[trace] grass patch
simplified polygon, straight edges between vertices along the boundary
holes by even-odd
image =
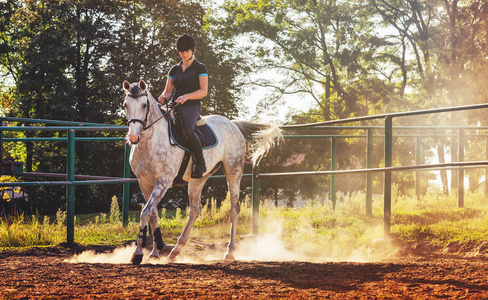
[[[63,225],[59,226],[56,224],[51,224],[49,217],[45,216],[41,222],[37,216],[31,216],[28,220],[22,215],[18,215],[9,220],[8,222],[4,220],[0,221],[0,248],[11,247],[22,247],[45,246],[55,245],[63,242],[61,235],[61,232],[66,231]]]
[[[312,200],[307,206],[299,208],[276,207],[266,202],[261,205],[259,227],[261,233],[271,233],[278,237],[287,249],[300,251],[311,254],[318,253],[332,253],[369,246],[372,239],[383,238],[383,206],[381,197],[373,201],[373,216],[365,216],[365,196],[361,192],[349,195],[333,209],[330,205]],[[428,242],[441,246],[445,246],[452,242],[464,244],[488,241],[488,202],[482,193],[467,194],[465,198],[465,208],[457,208],[457,198],[450,196],[444,196],[434,193],[425,196],[418,200],[407,196],[396,196],[392,205],[392,234],[402,240],[412,242]],[[66,213],[59,210],[56,216],[18,216],[9,220],[0,220],[0,249],[9,249],[23,247],[55,246],[66,241]],[[120,211],[114,197],[110,213],[77,216],[75,223],[75,242],[83,246],[96,245],[117,245],[136,240],[139,224],[139,212],[131,212],[128,227],[122,226]],[[228,213],[230,206],[229,199],[225,200],[219,208],[212,199],[204,205],[191,233],[191,237],[210,242],[226,242],[229,237],[230,226]],[[175,243],[186,223],[187,211],[179,209],[170,211],[160,210],[160,226],[165,242]],[[247,198],[240,206],[237,237],[251,233],[252,214],[251,201]]]
[[[400,239],[411,242],[428,242],[441,247],[449,245],[450,243],[467,244],[483,242],[488,241],[488,201],[483,193],[479,192],[475,193],[469,193],[465,198],[465,208],[457,208],[457,200],[455,196],[447,196],[443,197],[438,194],[423,196],[418,202],[408,198],[400,199],[394,206],[392,217],[392,233]]]

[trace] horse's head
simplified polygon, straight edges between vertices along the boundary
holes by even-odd
[[[131,144],[135,144],[139,143],[142,131],[146,126],[149,110],[149,101],[146,83],[141,79],[139,82],[130,84],[127,80],[123,82],[123,88],[125,92],[124,103],[124,107],[129,129],[127,135],[127,139]]]

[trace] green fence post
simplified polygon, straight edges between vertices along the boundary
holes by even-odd
[[[415,164],[418,165],[421,163],[421,157],[420,153],[421,151],[421,137],[417,136],[415,146],[416,146],[415,151]],[[415,171],[415,191],[416,199],[419,200],[420,198],[420,171],[416,170],[418,171]]]
[[[259,166],[257,163],[252,169],[252,233],[253,235],[257,235],[259,231],[259,214],[260,196],[259,187],[260,189],[259,174]]]
[[[372,177],[372,173],[368,172],[367,174],[366,172],[366,215],[371,216],[372,214],[372,190],[373,186]],[[367,151],[366,168],[368,169],[373,168],[373,129],[368,129],[367,132]]]
[[[458,207],[463,209],[464,205],[464,169],[460,167],[458,171]],[[458,158],[459,163],[464,161],[464,131],[463,129],[459,129],[458,142],[458,154],[459,160]]]
[[[384,176],[384,238],[386,239],[390,238],[391,232],[391,192],[392,176],[391,171],[386,170]],[[385,128],[384,132],[385,136],[384,145],[385,149],[384,156],[385,163],[385,167],[392,167],[392,119],[390,115],[385,118]]]
[[[67,192],[67,245],[70,246],[74,245],[74,225],[75,207],[75,188],[74,184],[68,184],[66,188]],[[75,130],[71,128],[68,132],[68,143],[67,172],[67,181],[74,182],[75,180]]]
[[[123,226],[127,226],[128,224],[129,205],[130,195],[130,184],[131,183],[127,182],[123,184],[123,195],[122,212],[122,216]],[[129,162],[130,152],[131,146],[130,148],[129,144],[125,143],[124,154],[124,178],[130,178],[130,164]]]
[[[331,138],[331,171],[336,171],[337,157],[336,151],[337,152],[336,138]],[[336,203],[336,175],[332,174],[330,178],[330,196],[333,207],[333,209],[335,209]]]

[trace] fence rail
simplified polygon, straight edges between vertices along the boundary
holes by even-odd
[[[296,130],[305,129],[309,130],[328,129],[341,130],[350,129],[367,131],[367,135],[285,135],[287,139],[304,138],[331,138],[331,171],[319,171],[272,173],[260,173],[258,165],[254,166],[251,173],[243,176],[252,176],[252,198],[253,208],[252,233],[257,235],[259,226],[260,178],[287,176],[331,175],[331,199],[335,202],[335,176],[339,174],[366,173],[366,213],[371,213],[372,183],[372,173],[384,172],[384,211],[384,237],[389,238],[391,231],[391,173],[401,171],[418,171],[447,169],[458,170],[461,179],[458,183],[458,206],[463,207],[464,201],[464,169],[477,167],[488,166],[488,153],[486,161],[478,161],[464,162],[464,142],[465,138],[473,135],[464,134],[468,130],[488,130],[488,127],[448,126],[431,127],[419,126],[403,126],[393,127],[393,118],[488,108],[488,104],[473,105],[376,115],[307,124],[281,126],[284,130],[291,129]],[[123,141],[122,137],[75,137],[75,131],[116,131],[127,130],[127,126],[113,125],[34,119],[0,118],[0,121],[6,121],[30,123],[43,123],[55,126],[9,127],[0,126],[0,141],[2,154],[0,158],[3,158],[3,142],[30,142],[37,141],[66,142],[68,147],[67,168],[67,174],[53,174],[28,172],[24,175],[32,176],[65,178],[66,180],[57,181],[29,182],[14,182],[0,183],[0,187],[11,186],[44,185],[65,185],[67,192],[67,244],[74,244],[74,189],[76,185],[95,184],[123,184],[123,222],[127,225],[129,204],[130,182],[136,182],[136,178],[130,178],[130,172],[129,159],[130,147],[125,143],[123,178],[85,175],[75,175],[74,171],[75,141],[83,142],[88,141]],[[459,161],[451,163],[420,165],[418,157],[420,151],[416,151],[416,165],[392,167],[393,130],[458,130],[457,134],[441,135],[443,136],[458,137],[458,145]],[[367,138],[367,151],[366,168],[351,170],[336,170],[336,138],[357,138]],[[49,131],[66,132],[66,137],[54,138],[3,138],[3,131]],[[376,136],[384,138],[384,168],[373,168],[373,140]],[[333,125],[371,120],[384,119],[384,126],[331,126]],[[416,149],[419,149],[419,138],[424,137],[441,136],[437,134],[416,134],[410,135],[402,134],[394,137],[416,137]],[[382,130],[384,135],[373,135],[373,130]],[[223,178],[222,174],[210,178]],[[477,134],[476,136],[487,136],[488,134]]]
[[[382,114],[329,121],[314,123],[282,126],[283,129],[367,129],[367,164],[366,169],[346,170],[342,170],[336,171],[335,160],[336,151],[335,146],[335,141],[337,137],[331,137],[331,171],[325,171],[295,172],[283,173],[268,173],[260,174],[258,165],[253,172],[253,234],[258,233],[259,203],[255,198],[259,198],[259,177],[288,176],[315,175],[331,175],[331,200],[335,204],[335,176],[339,174],[356,173],[364,173],[368,174],[366,188],[367,193],[366,208],[368,214],[371,214],[372,188],[372,180],[371,176],[372,172],[384,172],[384,178],[383,204],[384,208],[384,237],[389,238],[391,234],[391,206],[392,172],[396,171],[419,170],[433,168],[455,168],[459,171],[458,182],[458,207],[464,207],[464,166],[479,166],[488,165],[488,153],[487,156],[487,161],[475,162],[464,162],[464,141],[465,137],[464,130],[470,129],[477,130],[484,130],[488,129],[487,127],[469,127],[443,126],[442,129],[458,130],[458,144],[459,162],[454,163],[392,167],[393,147],[393,118],[452,112],[488,108],[488,104],[471,105],[404,112]],[[372,143],[374,129],[382,129],[384,132],[384,168],[380,168],[372,169],[373,148]],[[377,120],[378,119],[384,119],[384,126],[331,126],[336,124],[353,123],[363,121]],[[412,128],[421,129],[424,127],[412,126],[403,126],[402,129]],[[428,127],[429,130],[436,127]],[[416,163],[418,163],[418,157],[416,157]],[[417,147],[419,147],[418,139],[417,141]]]
[[[27,172],[23,175],[43,177],[65,178],[67,180],[54,181],[12,182],[4,182],[0,183],[0,187],[13,186],[66,186],[67,208],[67,236],[66,240],[68,245],[74,245],[75,186],[81,185],[104,184],[123,184],[123,198],[122,211],[123,223],[125,226],[128,222],[130,183],[138,181],[134,178],[130,178],[130,172],[129,159],[130,147],[125,143],[124,164],[124,168],[123,177],[110,177],[86,175],[75,175],[75,142],[88,142],[99,141],[103,142],[124,141],[123,137],[76,137],[76,131],[127,131],[127,126],[101,124],[50,120],[15,118],[9,118],[5,117],[0,119],[0,146],[1,150],[0,159],[3,159],[3,142],[31,142],[38,141],[65,142],[67,145],[67,170],[66,174],[62,174]],[[4,138],[3,136],[5,131],[20,132],[30,131],[45,132],[66,132],[66,137],[46,138],[47,137],[31,138]],[[7,127],[2,125],[4,121],[27,123],[42,123],[54,126],[15,126]]]

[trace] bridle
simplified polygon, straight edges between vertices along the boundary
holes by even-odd
[[[128,127],[131,123],[139,123],[143,125],[143,130],[144,130],[148,129],[162,118],[164,117],[164,115],[159,118],[150,124],[151,125],[146,126],[149,112],[150,108],[150,103],[147,91],[143,92],[145,93],[135,94],[137,95],[132,94],[129,92],[126,93],[126,96],[128,96],[132,98],[137,99],[141,97],[146,96],[146,112],[144,120],[139,119],[135,118],[129,120],[127,123]]]
[[[143,96],[146,96],[146,112],[144,120],[139,119],[135,118],[128,120],[127,124],[128,126],[132,123],[139,123],[143,125],[143,131],[149,128],[157,122],[164,117],[168,120],[168,132],[171,132],[172,121],[170,114],[178,104],[172,105],[174,106],[169,107],[167,99],[164,101],[166,105],[166,110],[161,109],[163,115],[153,122],[150,125],[146,126],[149,112],[150,108],[150,103],[147,91],[139,94],[133,94],[128,91],[127,90],[126,95],[134,99],[137,99]],[[177,145],[172,142],[170,135],[169,136],[170,144],[174,147]],[[135,143],[136,144],[139,142]]]

